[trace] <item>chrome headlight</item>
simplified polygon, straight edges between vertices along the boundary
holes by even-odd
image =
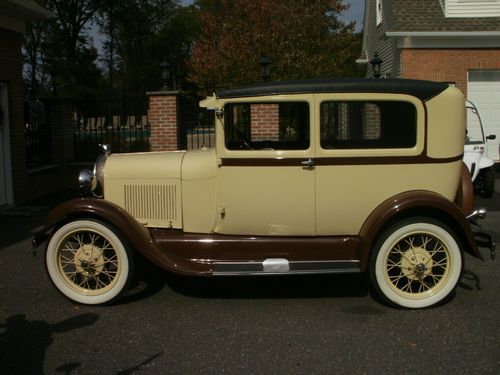
[[[88,195],[92,190],[93,175],[91,171],[87,169],[84,169],[80,171],[78,179],[81,195]]]
[[[104,167],[108,157],[108,153],[102,153],[97,159],[94,165],[93,174],[94,178],[92,182],[92,191],[96,190],[97,189],[103,190],[104,184]]]
[[[109,145],[105,144],[100,146],[103,152],[99,155],[94,165],[93,172],[92,172],[87,169],[82,170],[79,175],[79,184],[82,195],[87,195],[91,192],[95,197],[102,197],[104,192],[104,167],[108,157],[111,151]]]

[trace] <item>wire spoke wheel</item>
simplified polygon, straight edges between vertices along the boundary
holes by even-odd
[[[90,231],[79,231],[68,235],[59,248],[57,255],[61,274],[65,276],[69,285],[77,290],[81,293],[89,295],[102,293],[111,288],[117,280],[120,270],[120,264],[118,260],[118,255],[107,239],[98,233]]]
[[[403,307],[418,308],[431,306],[445,299],[454,289],[460,276],[462,265],[462,254],[452,232],[442,224],[429,220],[422,219],[422,222],[411,221],[391,228],[382,236],[377,245],[370,267],[371,276],[377,290],[386,300]]]
[[[402,293],[406,293],[409,298],[418,297],[423,293],[432,293],[445,283],[446,278],[449,273],[449,251],[440,240],[428,233],[423,233],[417,232],[408,235],[400,240],[388,253],[386,263],[386,276],[394,288]]]
[[[79,220],[65,225],[55,232],[48,245],[46,259],[48,272],[56,287],[69,298],[77,302],[88,304],[97,304],[106,303],[117,297],[124,289],[128,282],[130,272],[128,251],[119,237],[112,229],[103,223],[89,220]]]

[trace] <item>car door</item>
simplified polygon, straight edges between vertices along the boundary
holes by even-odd
[[[432,174],[447,173],[439,164],[426,165],[422,168],[420,158],[424,149],[424,128],[425,111],[421,101],[408,95],[382,94],[315,94],[317,116],[319,126],[316,142],[316,235],[357,235],[367,217],[378,205],[396,194],[409,190],[433,190]],[[423,178],[425,171],[429,172],[429,178]]]
[[[282,97],[264,97],[249,99],[226,100],[219,103],[217,125],[218,183],[218,217],[215,228],[216,233],[241,235],[306,236],[315,234],[315,205],[314,132],[313,128],[314,118],[312,95],[290,95]]]

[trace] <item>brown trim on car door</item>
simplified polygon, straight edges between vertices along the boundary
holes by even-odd
[[[407,164],[443,164],[450,163],[462,160],[463,154],[458,155],[446,158],[433,158],[422,154],[415,156],[394,156],[376,157],[370,156],[364,157],[336,157],[296,158],[288,158],[284,157],[280,158],[273,157],[267,158],[221,158],[221,166],[234,167],[234,166],[243,167],[272,167],[301,166],[301,163],[311,160],[314,166],[356,165],[376,165]]]

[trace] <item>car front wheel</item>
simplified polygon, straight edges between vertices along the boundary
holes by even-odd
[[[452,231],[440,222],[426,218],[414,218],[394,225],[384,232],[377,242],[370,264],[370,276],[375,289],[387,302],[406,308],[425,308],[436,304],[447,298],[454,290],[459,280],[462,271],[463,257],[460,247]]]
[[[114,228],[102,222],[90,219],[73,221],[59,228],[52,236],[47,246],[46,259],[46,264],[49,275],[56,288],[71,300],[79,303],[92,305],[109,303],[120,295],[126,288],[131,276],[132,263],[126,243],[121,238]]]

